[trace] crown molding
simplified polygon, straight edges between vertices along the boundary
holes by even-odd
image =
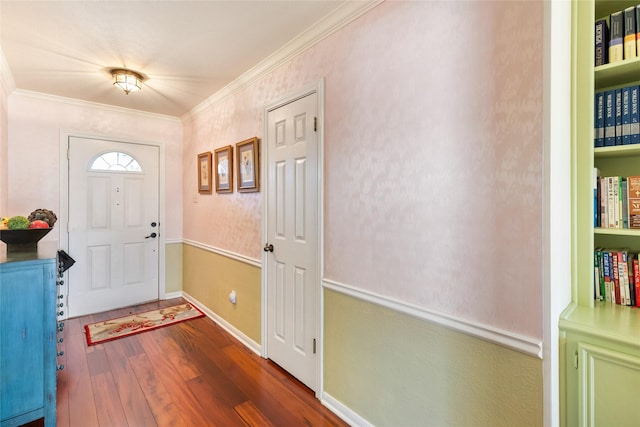
[[[181,118],[185,119],[193,118],[204,111],[210,106],[242,90],[257,80],[337,31],[378,5],[385,0],[373,0],[369,1],[347,1],[290,41],[281,48],[263,60],[199,104]]]
[[[0,84],[4,89],[6,94],[9,94],[15,90],[16,86],[14,78],[9,65],[3,52],[0,46]]]
[[[17,89],[10,93],[11,96],[18,96],[45,101],[59,103],[86,108],[90,108],[117,113],[121,113],[154,119],[181,123],[181,119],[177,117],[121,107],[114,106],[88,101],[48,94],[20,89]]]

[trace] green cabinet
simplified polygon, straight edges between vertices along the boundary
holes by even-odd
[[[640,388],[640,326],[636,323],[638,319],[638,308],[609,306],[600,304],[593,308],[576,307],[570,317],[570,321],[562,320],[561,325],[566,337],[565,346],[564,369],[567,400],[565,411],[566,416],[565,421],[567,426],[614,426],[621,427],[638,425],[638,403],[637,392]],[[616,325],[618,330],[606,330],[605,325]]]
[[[16,426],[44,417],[45,426],[56,426],[56,317],[55,306],[56,284],[56,257],[39,259],[37,254],[0,260],[0,427]]]
[[[594,67],[594,55],[595,21],[619,10],[638,5],[640,1],[572,0],[572,130],[571,147],[572,169],[572,301],[559,318],[560,340],[560,381],[561,425],[572,426],[636,426],[640,424],[637,412],[637,393],[640,388],[640,308],[595,301],[594,294],[594,248],[626,248],[640,253],[640,230],[600,228],[594,226],[593,169],[598,166],[603,176],[621,176],[640,175],[640,144],[594,148],[594,94],[601,91],[640,84],[640,57]]]

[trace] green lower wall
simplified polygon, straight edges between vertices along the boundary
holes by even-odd
[[[170,243],[165,245],[165,292],[168,293],[180,292],[183,288],[183,245],[180,241],[179,243]]]
[[[359,415],[378,426],[543,426],[543,371],[542,360],[389,309],[329,290],[324,291],[324,391]]]
[[[261,268],[206,250],[186,244],[183,247],[183,279],[182,290],[197,300],[237,329],[257,343],[261,344]],[[229,294],[232,290],[236,291],[237,301],[235,305],[230,302]]]
[[[324,290],[324,391],[355,413],[377,426],[543,426],[543,367],[540,359],[368,302],[329,290]],[[183,268],[182,289],[257,343],[261,343],[261,268],[186,244],[181,246]],[[237,305],[231,304],[227,296],[233,288],[237,294]],[[177,248],[167,248],[167,260],[180,252]]]

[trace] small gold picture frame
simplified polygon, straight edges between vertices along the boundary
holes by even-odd
[[[212,153],[210,152],[206,152],[204,153],[198,154],[198,192],[201,193],[208,194],[212,193],[212,163],[211,165]]]
[[[233,193],[233,147],[230,145],[214,150],[215,155],[216,175],[215,173],[216,191],[218,193]]]
[[[260,175],[259,168],[259,141],[257,137],[254,137],[240,142],[236,144],[237,172],[237,188],[238,192],[258,192]]]

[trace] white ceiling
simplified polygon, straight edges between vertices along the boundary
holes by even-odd
[[[192,109],[320,21],[327,22],[342,9],[355,10],[369,1],[299,0],[277,1],[192,1],[188,0],[148,1],[13,1],[1,0],[0,5],[0,42],[17,89],[37,92],[179,117]],[[127,95],[121,90],[113,86],[110,71],[114,68],[129,68],[146,76],[142,91]]]

